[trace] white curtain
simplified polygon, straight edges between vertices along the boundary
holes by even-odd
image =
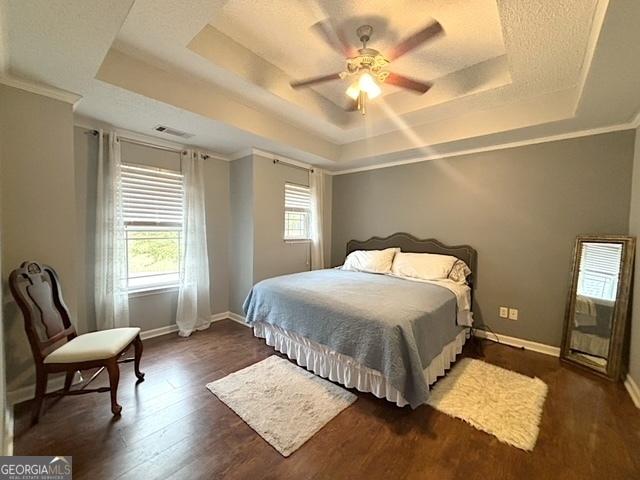
[[[189,150],[182,153],[182,172],[184,176],[184,203],[185,215],[181,238],[182,242],[180,272],[181,284],[179,292],[176,322],[178,326],[180,336],[188,336],[195,330],[207,329],[211,324],[209,266],[206,232],[206,225],[204,199],[204,159],[202,154]]]
[[[99,141],[96,226],[95,306],[97,327],[101,330],[120,327],[129,326],[129,312],[127,282],[126,241],[121,196],[121,158],[120,141],[114,132],[109,133],[106,148],[104,144],[104,134],[101,129],[98,134]]]
[[[311,195],[311,270],[325,269],[323,232],[323,220],[324,216],[323,212],[324,196],[324,172],[317,168],[315,168],[309,172],[309,180]]]

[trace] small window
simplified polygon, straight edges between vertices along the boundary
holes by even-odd
[[[122,165],[122,193],[127,253],[128,285],[130,291],[140,291],[179,285],[181,235],[184,211],[183,206],[183,176],[177,172],[171,172],[155,168],[132,165]]]
[[[284,232],[284,241],[308,241],[310,237],[311,196],[309,187],[285,182]]]

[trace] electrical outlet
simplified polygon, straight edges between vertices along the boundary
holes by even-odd
[[[499,310],[499,316],[502,318],[508,318],[509,314],[508,313],[508,307],[500,307]]]
[[[509,308],[508,314],[508,318],[511,320],[518,320],[518,309],[513,308]]]

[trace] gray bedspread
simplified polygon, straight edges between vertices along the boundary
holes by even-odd
[[[247,323],[265,322],[299,334],[311,340],[326,346],[339,353],[352,357],[365,366],[383,373],[394,388],[400,391],[413,409],[426,401],[429,389],[422,371],[447,343],[451,342],[462,329],[456,322],[457,306],[454,294],[443,287],[375,274],[329,269],[282,276],[264,280],[254,286],[244,303]]]

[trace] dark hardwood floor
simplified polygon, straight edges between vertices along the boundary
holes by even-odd
[[[635,408],[624,387],[559,364],[556,358],[485,342],[478,349],[467,343],[464,354],[546,381],[549,388],[536,450],[527,453],[501,443],[492,436],[427,407],[400,409],[371,395],[358,393],[359,399],[326,426],[289,458],[283,457],[205,388],[205,384],[274,354],[272,349],[253,336],[249,329],[226,319],[186,339],[172,335],[146,340],[142,366],[147,379],[136,387],[132,365],[123,365],[118,398],[123,407],[121,419],[112,420],[107,393],[50,400],[38,426],[28,428],[30,402],[15,407],[15,455],[73,455],[74,479],[188,479],[211,478],[251,479],[265,478],[282,479],[399,479],[403,478],[430,479],[640,479],[640,410]],[[105,375],[97,381],[106,385]]]

